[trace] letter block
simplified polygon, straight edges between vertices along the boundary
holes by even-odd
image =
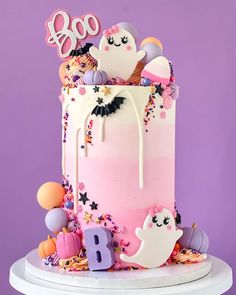
[[[108,228],[100,227],[96,227],[92,228],[86,229],[84,233],[85,237],[85,244],[87,253],[88,261],[88,265],[90,270],[104,270],[108,269],[114,265],[115,261],[114,246],[113,248],[112,241],[112,236],[111,232]]]

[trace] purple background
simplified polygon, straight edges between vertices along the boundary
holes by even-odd
[[[73,15],[82,15],[88,12],[94,12],[102,21],[103,29],[123,20],[131,22],[138,28],[140,39],[153,35],[163,41],[166,56],[173,61],[178,84],[181,86],[181,97],[178,102],[177,117],[176,176],[176,196],[178,207],[182,214],[184,224],[189,225],[194,221],[208,233],[211,241],[210,253],[219,257],[236,267],[235,246],[236,246],[235,223],[236,196],[235,192],[236,180],[235,166],[236,162],[235,152],[236,148],[236,106],[234,85],[236,44],[235,39],[235,21],[234,14],[236,7],[236,1],[174,0],[170,1],[162,0],[129,1],[125,0],[116,1],[33,1],[29,0],[13,1],[8,0],[1,3],[0,18],[0,29],[1,85],[0,89],[1,105],[1,182],[1,243],[0,293],[5,295],[17,293],[8,285],[8,272],[11,264],[37,246],[40,241],[46,237],[47,232],[44,222],[45,211],[38,206],[35,195],[40,183],[51,180],[60,181],[61,135],[61,106],[58,100],[60,84],[57,74],[59,63],[55,49],[46,46],[44,42],[45,35],[44,22],[55,9],[64,8]],[[232,291],[227,294],[236,294],[236,288]]]

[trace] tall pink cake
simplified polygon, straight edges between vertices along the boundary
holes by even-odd
[[[209,241],[203,231],[199,233],[193,228],[180,229],[180,215],[176,213],[175,200],[175,112],[178,87],[175,83],[172,63],[164,56],[161,42],[154,37],[144,38],[138,50],[136,29],[128,23],[122,22],[104,31],[98,48],[90,43],[74,48],[62,63],[59,71],[62,84],[60,99],[62,106],[62,168],[63,184],[51,182],[41,185],[37,195],[39,204],[48,211],[45,218],[46,226],[56,236],[42,242],[39,247],[39,254],[46,264],[57,265],[65,270],[73,271],[84,270],[115,270],[147,268],[153,268],[174,263],[189,263],[204,260]],[[49,44],[57,35],[51,21],[47,23],[51,33],[48,39]],[[66,17],[65,13],[59,12],[60,16]]]

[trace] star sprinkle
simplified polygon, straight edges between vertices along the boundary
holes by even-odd
[[[111,94],[111,89],[109,87],[105,86],[104,86],[102,90],[101,90],[104,94],[106,96],[110,94]]]
[[[92,218],[92,214],[91,214],[86,211],[84,216],[83,218],[85,221],[87,225],[89,222],[93,222]]]
[[[163,92],[163,90],[161,84],[162,83],[159,84],[155,86],[156,90],[155,92],[159,94],[161,96]]]
[[[83,204],[84,206],[88,200],[89,201],[88,197],[87,196],[87,192],[83,193],[85,194],[81,193],[80,192],[80,197],[79,202],[80,200]]]
[[[91,208],[91,210],[97,210],[98,203],[97,205],[94,201],[89,205]]]
[[[99,92],[99,87],[95,85],[94,89],[93,87],[94,93]]]
[[[98,96],[97,102],[99,105],[103,103],[103,99],[99,97]]]

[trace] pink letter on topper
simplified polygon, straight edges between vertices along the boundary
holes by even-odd
[[[47,32],[46,39],[46,43],[51,46],[57,47],[57,50],[59,57],[64,58],[68,57],[70,53],[73,49],[76,49],[81,40],[85,40],[89,36],[96,36],[100,31],[100,23],[97,17],[92,14],[89,14],[83,17],[75,17],[71,19],[69,15],[64,11],[60,10],[53,13],[51,17],[46,21],[45,25]]]

